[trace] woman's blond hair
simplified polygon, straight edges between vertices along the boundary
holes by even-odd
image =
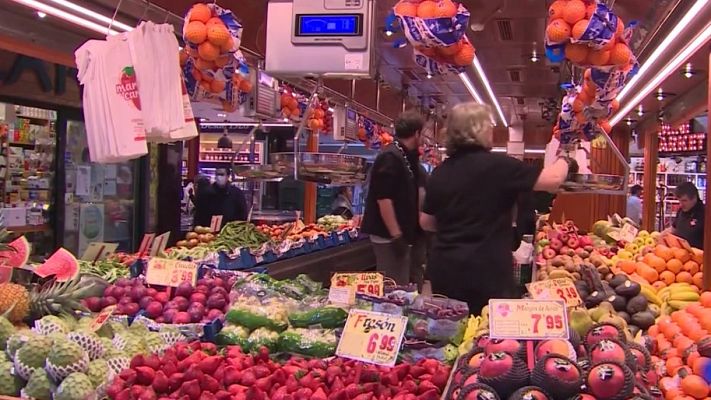
[[[456,153],[459,149],[479,146],[488,149],[493,148],[492,135],[491,110],[489,106],[473,102],[468,102],[454,106],[447,117],[447,126],[445,146],[449,155]]]

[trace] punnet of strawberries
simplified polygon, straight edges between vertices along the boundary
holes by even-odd
[[[107,395],[113,400],[364,400],[438,400],[445,388],[450,372],[450,367],[435,360],[425,359],[413,364],[399,364],[392,368],[377,366],[338,357],[324,360],[292,357],[283,362],[276,361],[264,347],[256,355],[245,354],[238,345],[219,349],[212,343],[177,343],[161,355],[137,356],[133,358],[128,369],[123,370],[107,388]]]

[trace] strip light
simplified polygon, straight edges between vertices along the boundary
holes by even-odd
[[[509,126],[501,107],[495,95],[488,79],[477,57],[475,57],[473,63],[474,67],[490,97],[501,120],[505,127]]]
[[[711,23],[704,28],[704,30],[695,38],[674,58],[640,90],[636,92],[636,95],[622,107],[609,121],[612,127],[619,122],[638,104],[648,95],[653,91],[670,75],[675,71],[708,41],[711,40]]]
[[[527,154],[545,154],[547,150],[543,149],[524,149],[524,153]],[[507,148],[505,147],[493,147],[490,151],[497,153],[507,153]]]
[[[465,72],[460,72],[459,76],[462,82],[476,102],[480,104],[485,104],[480,94],[476,89],[471,81],[469,77]],[[494,125],[496,125],[496,118],[491,114],[491,120]]]
[[[106,26],[93,22],[52,6],[33,0],[12,0],[15,2],[45,13],[75,24],[99,33],[104,34],[115,35],[119,33],[112,29],[108,29]]]
[[[63,0],[49,0],[52,2],[75,11],[86,16],[105,23],[107,27],[112,23],[112,27],[116,27],[121,29],[125,31],[129,31],[135,28],[134,27],[115,20],[113,20],[107,16],[81,6],[69,1]]]
[[[242,123],[238,122],[201,122],[199,127],[254,127],[260,124],[250,122],[246,122]],[[293,127],[296,125],[289,123],[264,123],[260,126],[267,127]]]
[[[697,16],[710,0],[698,0],[681,19],[672,30],[652,53],[641,67],[637,73],[621,91],[616,99],[621,102],[626,96],[632,92],[637,81],[641,81],[646,73],[652,65],[668,48]]]

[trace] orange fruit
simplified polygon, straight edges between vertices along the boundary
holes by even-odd
[[[589,23],[589,19],[583,19],[579,21],[573,26],[571,36],[576,40],[581,38],[587,29]]]
[[[190,15],[189,22],[198,21],[202,23],[206,23],[211,17],[212,13],[209,7],[205,4],[201,3],[193,4],[193,7],[189,10]]]
[[[225,27],[221,25],[214,24],[207,27],[207,38],[210,42],[216,46],[220,46],[220,47],[226,43],[230,37],[230,33]]]
[[[210,91],[214,93],[219,93],[225,90],[225,81],[216,79],[214,79],[210,84]]]
[[[696,248],[692,248],[692,252],[691,256],[694,261],[700,265],[704,264],[703,263],[703,250],[698,249]]]
[[[584,124],[587,122],[587,118],[584,113],[579,113],[575,114],[575,120],[579,122],[577,123]]]
[[[235,43],[231,35],[230,35],[227,40],[224,44],[219,47],[222,53],[232,52],[235,45]]]
[[[694,286],[701,288],[703,287],[703,273],[701,272],[697,272],[693,275],[692,280],[692,282]]]
[[[414,3],[407,1],[401,1],[395,5],[394,10],[395,14],[397,15],[411,17],[417,17],[418,5]]]
[[[225,54],[218,57],[214,62],[216,67],[220,68],[223,67],[228,64],[230,60],[230,56],[229,54]]]
[[[620,104],[618,100],[617,99],[613,99],[610,104],[611,112],[612,113],[614,113],[619,110]]]
[[[664,280],[659,280],[653,283],[652,282],[652,286],[658,291],[662,289],[667,286],[668,286],[667,283],[666,284]],[[675,276],[674,275],[670,273],[674,280]],[[660,279],[662,279],[662,273],[661,275],[660,273]],[[669,271],[664,271],[667,272]]]
[[[680,260],[674,259],[670,259],[672,260],[667,261],[666,265],[668,270],[674,273],[674,274],[678,274],[682,269],[683,265]]]
[[[301,113],[301,110],[298,108],[292,108],[291,111],[291,116],[295,118],[296,118],[300,117]]]
[[[426,0],[420,3],[417,10],[417,17],[424,18],[433,18],[436,16],[438,9],[436,1]]]
[[[205,24],[206,26],[219,25],[225,27],[224,22],[218,17],[211,17]]]
[[[211,81],[205,80],[204,80],[200,82],[200,87],[206,91],[209,92],[211,91]]]
[[[437,51],[440,54],[446,57],[450,57],[455,55],[460,51],[461,47],[461,43],[459,42],[458,42],[454,44],[449,46],[447,46],[438,48]]]
[[[572,108],[574,112],[578,113],[582,112],[584,108],[584,104],[581,100],[576,97],[576,99],[574,99],[572,104]]]
[[[191,71],[191,74],[196,81],[201,81],[202,79],[202,73],[197,68],[193,68]]]
[[[701,293],[700,298],[699,300],[702,305],[707,308],[711,308],[711,292],[707,291],[705,291]]]
[[[456,16],[458,9],[456,4],[450,0],[440,0],[437,4],[437,8],[435,13],[435,17],[440,18],[452,18]]]
[[[673,257],[673,253],[670,248],[665,245],[660,244],[655,247],[654,251],[655,255],[656,255],[667,261],[671,260],[674,256]]]
[[[565,55],[571,62],[578,63],[582,63],[586,60],[589,51],[587,46],[582,44],[574,44],[570,43],[565,46]]]
[[[590,19],[595,12],[597,8],[597,6],[596,2],[592,2],[586,6],[586,18],[589,19]]]
[[[688,395],[696,399],[703,399],[709,395],[709,387],[705,380],[700,376],[692,374],[684,377],[681,381],[681,387],[683,392]]]
[[[601,120],[600,122],[599,120],[599,125],[600,129],[609,134],[610,133],[612,128],[610,123],[606,120]]]
[[[186,51],[184,50],[179,52],[179,62],[181,66],[185,66],[189,57],[189,53]]]
[[[699,272],[700,268],[698,264],[696,262],[689,260],[683,264],[682,269],[683,270],[693,275]]]
[[[624,32],[625,27],[623,22],[621,18],[619,17],[617,17],[617,19],[616,36],[621,36]]]
[[[552,20],[556,19],[563,18],[565,7],[566,9],[567,0],[556,0],[550,5],[549,10],[549,19]]]
[[[187,41],[194,44],[199,44],[205,41],[207,37],[207,31],[205,26],[203,22],[197,21],[193,21],[188,23],[187,27],[185,28],[185,32],[184,36]]]
[[[581,101],[584,105],[588,105],[592,104],[593,98],[587,92],[583,91],[582,91],[577,95],[576,99]]]
[[[667,372],[673,375],[676,371],[684,365],[683,361],[681,357],[670,357],[666,362],[665,364]]]
[[[652,253],[648,253],[643,257],[643,261],[648,265],[656,270],[660,273],[666,270],[666,264],[665,260],[659,257]]]
[[[610,64],[620,66],[625,65],[629,63],[631,58],[631,52],[629,48],[626,44],[622,43],[616,43],[614,47],[610,51]]]
[[[253,86],[252,85],[251,81],[247,79],[242,79],[239,85],[239,90],[246,93],[251,92]]]
[[[668,286],[675,282],[676,278],[676,276],[673,272],[666,270],[662,272],[661,272],[659,277],[662,282]]]
[[[281,110],[282,116],[287,117],[291,116],[291,109],[287,107],[283,107]]]
[[[553,43],[560,43],[568,40],[571,36],[571,30],[570,26],[564,20],[560,19],[555,19],[549,23],[546,29],[546,35],[549,41]]]
[[[563,13],[563,18],[568,24],[573,25],[584,18],[585,18],[586,14],[586,7],[585,3],[581,0],[570,0],[565,6]]]
[[[467,66],[472,64],[475,56],[475,50],[473,46],[467,42],[462,43],[459,51],[453,58],[454,64],[458,66]]]
[[[602,50],[593,50],[588,53],[587,60],[590,64],[598,66],[603,66],[608,64],[610,57],[610,52]]]
[[[693,276],[688,272],[684,271],[677,273],[676,280],[678,282],[685,282],[690,284],[693,283]]]
[[[685,263],[691,259],[691,256],[688,251],[682,248],[674,248],[672,250],[675,258],[679,260],[683,263]]]
[[[584,76],[584,82],[588,84],[592,83],[592,70],[589,68],[587,68],[584,72],[583,78]]]
[[[616,41],[614,37],[611,39],[605,44],[599,49],[601,50],[611,50],[614,46],[616,43]]]
[[[651,282],[657,281],[659,279],[659,275],[657,271],[643,263],[637,263],[637,274],[638,274],[648,281]]]
[[[597,86],[595,85],[590,81],[586,81],[582,86],[582,90],[586,92],[591,98],[595,98],[595,96],[597,92]]]
[[[217,59],[220,54],[220,48],[209,42],[204,42],[198,46],[198,51],[200,58],[209,61],[213,61]]]
[[[208,61],[201,58],[198,58],[195,63],[195,67],[202,70],[209,70],[215,67],[215,63],[212,61]]]
[[[635,272],[637,267],[635,263],[633,261],[625,260],[619,260],[616,266],[617,268],[622,270],[623,272],[627,274],[631,274]]]

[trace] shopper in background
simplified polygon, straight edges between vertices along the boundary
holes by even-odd
[[[570,173],[577,173],[577,163],[569,158],[560,158],[550,166],[543,169],[504,155],[491,152],[493,134],[490,107],[474,103],[456,105],[448,115],[446,146],[449,157],[433,173],[428,182],[423,212],[420,217],[421,228],[436,234],[428,259],[428,275],[431,280],[433,292],[466,301],[472,313],[477,313],[493,298],[509,298],[515,295],[516,283],[513,276],[512,237],[512,225],[513,207],[521,194],[535,190],[554,192]]]
[[[337,195],[333,203],[332,208],[331,215],[338,215],[346,219],[353,219],[352,202],[352,187],[343,186],[338,189]]]
[[[193,224],[195,226],[210,226],[212,214],[210,208],[210,204],[212,196],[212,190],[209,178],[203,175],[198,175],[195,180],[193,187],[189,192],[189,198],[194,207]]]
[[[695,185],[690,182],[684,182],[676,187],[675,191],[675,195],[679,201],[679,210],[677,215],[672,224],[672,233],[688,241],[691,246],[703,250],[704,238],[704,205],[699,196],[698,190]]]
[[[630,188],[630,192],[629,196],[627,200],[626,215],[629,218],[639,225],[641,223],[642,215],[642,202],[641,198],[642,194],[642,186],[638,185],[635,185]]]
[[[383,149],[377,157],[372,168],[369,187],[361,230],[369,235],[374,249],[378,270],[402,285],[409,283],[412,261],[418,257],[411,257],[412,247],[421,238],[418,218],[420,189],[424,186],[419,159],[419,148],[424,120],[416,111],[406,111],[395,122],[395,141]]]
[[[218,167],[215,171],[215,181],[210,187],[205,199],[207,203],[201,204],[208,209],[209,215],[208,224],[203,226],[209,226],[213,216],[222,216],[222,225],[234,221],[245,221],[248,217],[248,210],[246,200],[242,190],[232,184],[229,178],[229,169],[225,167]]]

